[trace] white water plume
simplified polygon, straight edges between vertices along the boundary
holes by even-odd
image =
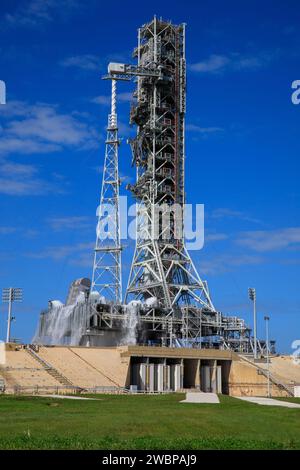
[[[32,341],[33,344],[63,345],[79,345],[80,339],[84,333],[86,326],[86,306],[84,293],[81,292],[78,296],[74,304],[65,306],[59,301],[51,301],[49,312],[44,313],[41,325],[34,337]]]
[[[131,301],[126,307],[126,312],[124,322],[124,326],[125,334],[122,339],[121,343],[124,345],[135,345],[137,341],[136,334],[136,330],[138,323],[138,313],[139,309],[142,304],[142,301]]]

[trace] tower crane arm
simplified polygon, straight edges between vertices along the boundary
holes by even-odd
[[[103,78],[110,79],[131,80],[132,77],[139,76],[151,77],[162,78],[162,66],[146,67],[135,65],[119,63],[114,63],[112,62],[108,64],[108,75]]]

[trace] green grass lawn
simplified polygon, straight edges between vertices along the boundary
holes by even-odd
[[[178,402],[185,397],[180,394],[156,396],[98,395],[98,401],[88,401],[33,397],[0,396],[0,449],[179,449],[300,449],[300,409],[293,409],[256,405],[226,396],[220,396],[221,405],[195,404],[183,404]]]

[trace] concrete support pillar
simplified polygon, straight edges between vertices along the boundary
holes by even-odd
[[[201,365],[201,361],[200,358],[197,362],[196,376],[195,379],[195,388],[200,390],[201,388],[201,373],[200,369]]]
[[[148,384],[148,390],[151,392],[153,392],[155,388],[155,365],[150,363],[148,365],[149,376],[148,374],[149,381]]]
[[[157,389],[160,393],[161,392],[164,390],[164,364],[158,364],[157,371],[158,376],[157,377]]]
[[[167,371],[166,358],[164,358],[163,363],[163,390],[167,390],[168,384]]]
[[[146,367],[145,365],[146,371],[145,386],[145,390],[148,391],[149,391],[150,377],[149,362],[149,358],[147,358],[146,361]]]
[[[183,389],[184,379],[184,360],[182,359],[180,359],[180,368],[181,372],[180,381],[180,388]]]
[[[142,390],[147,390],[147,365],[143,363],[142,362],[139,366],[139,389]]]
[[[212,360],[211,363],[211,391],[214,393],[218,392],[217,391],[217,360]]]

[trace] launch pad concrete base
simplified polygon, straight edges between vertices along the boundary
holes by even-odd
[[[264,364],[255,364],[248,359],[229,350],[186,348],[173,348],[136,345],[115,347],[50,346],[9,343],[5,345],[4,355],[6,360],[0,366],[0,385],[2,381],[2,392],[9,394],[62,394],[70,395],[74,393],[125,393],[132,386],[142,392],[172,392],[189,391],[193,399],[202,396],[204,400],[209,400],[209,394],[213,393],[242,397],[268,397],[267,374]],[[274,398],[292,396],[295,385],[300,384],[300,365],[295,364],[290,356],[271,357],[270,368],[271,394]],[[280,406],[288,406],[284,402],[280,402]],[[204,395],[197,392],[206,392]]]
[[[186,393],[186,399],[180,402],[181,403],[201,403],[212,404],[216,404],[220,403],[218,396],[214,393],[190,392],[192,393]]]
[[[278,406],[292,408],[300,408],[300,404],[289,402],[277,400],[271,398],[259,397],[235,397],[238,398],[238,399],[253,403],[260,405],[274,406]]]

